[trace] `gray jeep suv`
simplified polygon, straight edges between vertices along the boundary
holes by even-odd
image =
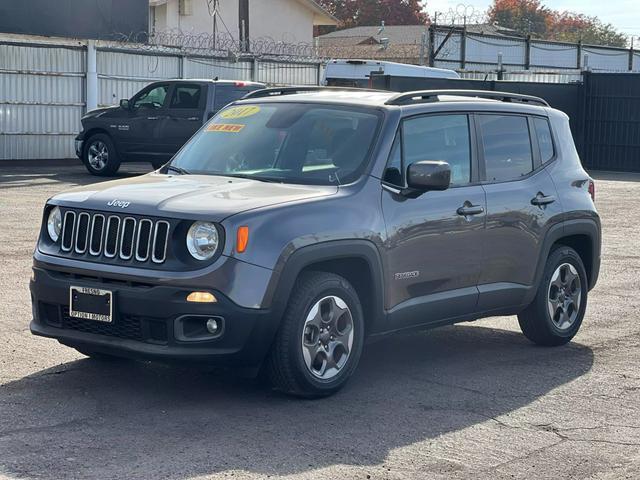
[[[585,313],[588,292],[596,284],[600,263],[600,221],[594,205],[594,182],[583,169],[575,149],[567,117],[538,98],[504,93],[468,91],[428,91],[405,93],[327,89],[282,88],[256,91],[219,112],[161,169],[147,175],[81,187],[52,197],[45,207],[30,286],[33,304],[32,333],[55,339],[90,356],[202,362],[263,370],[279,390],[302,396],[327,396],[342,387],[357,367],[366,339],[402,330],[421,329],[499,315],[517,315],[524,335],[538,345],[564,345],[577,333]]]

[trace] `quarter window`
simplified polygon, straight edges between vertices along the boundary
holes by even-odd
[[[484,115],[478,116],[481,133],[481,143],[484,154],[486,180],[492,182],[516,180],[530,173],[533,169],[533,158],[527,118],[522,116]]]
[[[408,166],[412,163],[423,160],[439,160],[447,162],[451,169],[451,185],[462,185],[470,182],[471,168],[471,153],[469,129],[469,123],[467,115],[431,115],[407,120],[403,126],[403,142],[404,165]]]
[[[197,109],[200,101],[200,96],[201,88],[197,85],[179,85],[175,88],[170,105],[170,108],[183,109]]]
[[[548,120],[541,118],[534,118],[534,124],[542,163],[545,163],[552,159],[554,155],[554,148],[551,131]]]

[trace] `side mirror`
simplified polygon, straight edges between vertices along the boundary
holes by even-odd
[[[125,110],[129,110],[131,107],[128,99],[121,99],[119,103],[120,107]]]
[[[435,190],[440,191],[448,189],[450,184],[451,174],[451,170],[449,164],[443,161],[434,161],[428,160],[415,162],[409,165],[407,169],[407,184],[410,190],[418,195],[427,191]]]

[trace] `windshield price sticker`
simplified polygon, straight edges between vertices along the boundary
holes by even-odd
[[[252,116],[260,112],[260,106],[251,105],[247,106],[242,106],[232,107],[220,113],[220,117],[227,119],[237,119]]]
[[[211,124],[205,129],[209,132],[217,132],[234,133],[238,133],[246,126],[241,124]]]

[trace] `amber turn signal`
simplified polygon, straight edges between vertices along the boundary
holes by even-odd
[[[217,301],[216,297],[212,293],[208,292],[195,291],[190,293],[187,297],[187,301],[197,303],[216,303]]]
[[[246,250],[249,239],[249,228],[246,226],[240,226],[237,231],[237,235],[236,248],[237,253],[242,253]]]

